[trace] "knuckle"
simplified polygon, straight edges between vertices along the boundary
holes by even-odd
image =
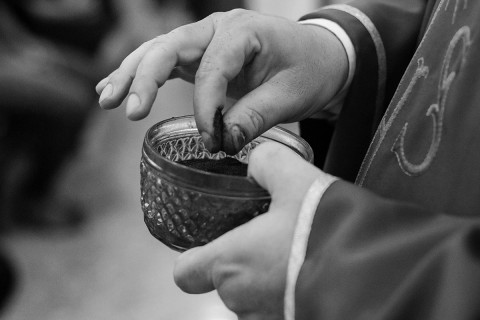
[[[229,18],[233,18],[241,20],[243,20],[244,17],[248,16],[252,16],[254,13],[254,11],[244,9],[240,8],[236,8],[227,12],[227,14]]]
[[[259,14],[258,13],[254,11],[237,8],[227,12],[228,19],[226,19],[236,25],[247,26],[252,26],[252,23],[256,22],[259,16]]]
[[[109,81],[111,83],[115,86],[122,85],[125,83],[129,83],[133,78],[133,76],[127,73],[120,70],[117,70],[110,76]]]
[[[134,58],[131,53],[130,55],[129,55],[123,59],[119,67],[120,70],[124,70],[128,69],[128,67],[132,62],[134,59]]]
[[[209,18],[212,22],[217,23],[222,20],[222,19],[225,14],[224,12],[213,12],[215,13],[211,13],[207,18],[208,20]]]
[[[161,40],[165,43],[166,42],[173,44],[179,42],[185,38],[187,34],[191,34],[193,33],[188,30],[191,30],[193,26],[189,25],[186,25],[182,26],[172,30],[163,36]]]
[[[149,54],[152,50],[158,51],[156,50],[163,51],[167,51],[169,46],[171,42],[170,37],[166,35],[161,35],[163,36],[156,37],[152,43],[147,53],[145,54]]]
[[[208,18],[209,18],[216,24],[230,21],[233,19],[237,19],[244,16],[246,14],[251,11],[239,8],[237,8],[224,12],[215,12],[209,15]]]
[[[150,48],[145,54],[139,67],[143,67],[149,63],[160,60],[164,59],[166,61],[173,61],[171,60],[177,61],[177,53],[176,48],[174,43],[170,41],[161,40],[157,40],[152,44]],[[149,67],[146,69],[150,69]]]
[[[195,83],[198,83],[203,81],[207,78],[208,72],[205,67],[201,64],[198,69],[195,75]]]
[[[240,17],[248,13],[250,11],[243,9],[239,8],[235,8],[227,12],[227,15],[230,17]]]
[[[247,25],[256,14],[252,11],[238,8],[225,12],[219,12],[211,14],[209,17],[211,19],[215,26],[219,27],[220,26],[230,27],[240,25]]]
[[[266,121],[262,113],[258,112],[256,109],[252,108],[249,109],[248,108],[246,114],[249,120],[252,127],[255,131],[255,134],[259,134],[265,131],[264,130],[264,129]],[[252,139],[254,138],[252,137],[248,137]]]
[[[146,41],[142,43],[139,47],[139,49],[142,49],[147,47],[151,44],[151,40],[147,41]]]
[[[159,35],[152,39],[152,43],[161,43],[165,42],[165,40],[168,34],[163,34]],[[170,32],[172,32],[171,30]]]
[[[213,59],[208,55],[205,55],[202,59],[202,60],[198,68],[195,76],[195,80],[198,81],[203,81],[208,78],[211,77],[214,72],[216,72],[220,71],[218,65],[217,67]]]
[[[151,46],[154,50],[159,50],[166,51],[164,52],[172,51],[178,41],[179,37],[183,34],[182,33],[178,28],[173,30],[166,34],[161,35],[154,38],[152,43]]]

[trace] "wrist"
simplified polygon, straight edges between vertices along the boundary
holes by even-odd
[[[314,33],[313,55],[313,59],[319,63],[319,75],[320,79],[319,83],[320,87],[317,102],[316,111],[320,112],[336,97],[342,94],[349,87],[354,70],[354,66],[352,67],[344,44],[335,33],[328,29],[316,24],[311,24],[306,22],[301,24]]]

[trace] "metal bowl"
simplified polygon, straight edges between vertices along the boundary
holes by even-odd
[[[183,251],[196,246],[204,245],[228,231],[267,211],[271,200],[270,195],[250,178],[209,172],[189,167],[177,162],[194,159],[220,159],[228,157],[224,152],[212,154],[205,148],[192,115],[170,119],[157,123],[147,131],[143,145],[141,164],[141,205],[144,215],[144,220],[151,234],[166,245],[178,251]],[[313,151],[305,140],[285,129],[274,127],[245,146],[234,158],[246,164],[250,151],[261,143],[267,141],[276,141],[289,147],[309,162],[313,162]]]

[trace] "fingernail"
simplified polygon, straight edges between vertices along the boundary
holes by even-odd
[[[107,77],[105,78],[101,80],[100,80],[96,86],[96,87],[100,87],[107,83],[109,81],[109,77]]]
[[[233,138],[233,142],[236,152],[238,152],[244,147],[246,139],[245,135],[238,125],[234,125],[231,129],[230,132]]]
[[[111,96],[113,92],[113,86],[112,84],[108,84],[104,89],[101,94],[99,99],[99,103],[102,103],[103,101]]]
[[[202,140],[206,149],[210,151],[213,149],[213,142],[211,137],[208,133],[204,132],[201,133]]]
[[[128,98],[126,106],[126,110],[128,114],[133,114],[138,110],[135,110],[139,107],[141,102],[139,97],[137,94],[133,93],[131,93]]]

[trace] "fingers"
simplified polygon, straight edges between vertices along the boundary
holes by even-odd
[[[249,174],[272,193],[272,203],[268,212],[226,233],[205,246],[194,248],[180,255],[175,264],[174,277],[176,284],[187,293],[203,293],[217,289],[222,299],[229,309],[239,314],[245,315],[257,309],[259,305],[281,305],[285,283],[285,277],[288,255],[296,219],[296,214],[299,210],[305,193],[315,178],[320,175],[321,171],[312,166],[291,150],[277,143],[262,143],[252,152],[249,164]]]
[[[216,251],[212,243],[204,247],[199,247],[193,248],[181,254],[176,260],[174,272],[174,279],[177,286],[185,292],[193,294],[205,293],[215,289],[212,276],[212,266],[216,258]]]
[[[214,32],[213,27],[209,20],[202,20],[193,26],[189,25],[181,27],[162,37],[159,37],[153,44],[140,63],[130,89],[130,96],[127,102],[127,116],[132,120],[136,120],[141,119],[148,115],[154,101],[158,88],[162,86],[169,78],[172,72],[177,65],[188,64],[192,63],[201,58]],[[194,31],[196,36],[192,37]]]
[[[259,185],[268,190],[272,198],[272,205],[285,206],[289,206],[294,203],[300,203],[291,200],[294,199],[301,200],[313,181],[324,174],[323,172],[306,161],[291,149],[279,143],[271,142],[266,142],[257,146],[251,153],[249,158],[248,173]]]
[[[95,89],[97,93],[98,94],[100,95],[105,87],[108,83],[109,79],[109,77],[107,77],[103,79],[96,85]]]
[[[283,104],[285,110],[291,109],[287,95],[276,87],[268,84],[264,84],[243,98],[230,110],[225,109],[227,89],[229,82],[243,75],[244,70],[256,54],[260,52],[261,46],[254,23],[256,17],[253,13],[242,10],[237,10],[221,15],[212,15],[196,23],[180,27],[169,33],[145,43],[126,58],[118,69],[98,84],[96,89],[100,96],[100,105],[106,109],[116,108],[126,99],[126,112],[129,119],[138,120],[148,116],[159,88],[169,79],[179,76],[191,81],[188,77],[195,69],[194,109],[197,126],[207,148],[213,152],[223,149],[229,154],[235,154],[248,142],[269,128],[286,118],[279,105]]]
[[[249,142],[277,124],[282,123],[292,118],[295,104],[294,96],[286,90],[274,80],[263,84],[246,95],[224,114],[224,119],[225,127],[223,141],[225,149],[230,151],[229,154],[236,154]]]
[[[263,214],[250,221],[231,230],[206,245],[188,250],[180,255],[176,260],[174,272],[174,279],[178,287],[188,293],[205,293],[217,289],[227,306],[229,299],[234,305],[245,290],[252,292],[256,290],[264,290],[263,286],[258,287],[250,282],[258,281],[255,276],[267,269],[272,274],[276,271],[280,273],[283,282],[282,259],[288,241],[287,232],[284,226],[293,226],[290,222],[286,224],[267,214]],[[236,311],[249,305],[241,303],[240,306],[231,309]],[[269,241],[277,235],[283,235],[281,240]],[[268,261],[274,261],[275,266],[272,267]],[[250,296],[246,295],[243,300],[250,300]],[[270,285],[278,285],[277,281]],[[266,256],[270,257],[267,262]],[[263,246],[258,246],[259,242]],[[235,297],[234,301],[230,300]]]
[[[249,242],[244,239],[252,240],[256,236],[264,234],[260,231],[267,227],[263,225],[246,223],[226,233],[209,243],[203,246],[193,248],[181,254],[176,261],[174,271],[174,279],[177,286],[186,292],[196,294],[209,292],[222,286],[225,291],[225,286],[224,281],[240,274],[239,271],[247,272],[247,268],[238,267],[241,265],[246,266],[246,262],[259,255],[249,249]],[[264,258],[264,254],[259,256]],[[242,289],[238,287],[234,290]],[[267,245],[263,248],[269,248]]]
[[[228,21],[216,24],[216,33],[204,54],[196,74],[194,96],[194,108],[196,121],[199,131],[202,135],[205,145],[208,149],[214,152],[224,148],[227,153],[232,153],[230,145],[223,145],[222,140],[223,132],[218,132],[220,128],[214,125],[216,120],[215,115],[218,111],[223,109],[226,103],[227,89],[229,82],[238,76],[244,66],[249,60],[254,55],[260,50],[260,44],[254,33],[249,30],[242,30],[233,34],[229,31],[234,29]]]
[[[258,37],[279,33],[271,31],[276,28],[269,28],[261,32],[263,18],[257,14],[243,10],[236,10],[226,13],[212,15],[196,23],[184,26],[148,42],[143,45],[126,58],[118,69],[97,85],[96,89],[100,96],[100,105],[106,109],[116,108],[126,99],[126,114],[132,120],[138,120],[147,116],[151,109],[159,88],[169,79],[179,77],[192,81],[191,76],[195,70],[194,110],[197,127],[203,138],[206,148],[213,152],[223,150],[230,154],[235,154],[247,143],[274,125],[288,120],[294,121],[301,103],[305,103],[305,85],[299,79],[300,70],[285,71],[290,64],[281,56],[272,56],[271,51],[285,53],[281,50],[273,51],[271,41],[262,40]],[[253,89],[230,108],[225,108],[228,85],[239,90],[239,96]],[[283,54],[289,57],[297,57],[294,51]],[[269,21],[269,26],[280,21]],[[263,51],[262,46],[268,47]]]
[[[156,96],[158,90],[170,77],[176,65],[185,65],[193,63],[200,59],[214,34],[212,19],[209,17],[196,23],[180,27],[165,35],[160,36],[150,41],[145,43],[127,57],[116,71],[97,85],[96,89],[100,94],[99,102],[102,108],[109,109],[118,107],[128,94],[126,113],[131,120],[138,120],[148,115]]]
[[[152,40],[143,44],[124,59],[119,68],[113,72],[107,77],[102,80],[97,84],[96,89],[97,93],[100,94],[99,101],[100,106],[105,109],[110,109],[118,107],[120,105],[127,94],[132,81],[138,66],[141,60],[150,47]]]

